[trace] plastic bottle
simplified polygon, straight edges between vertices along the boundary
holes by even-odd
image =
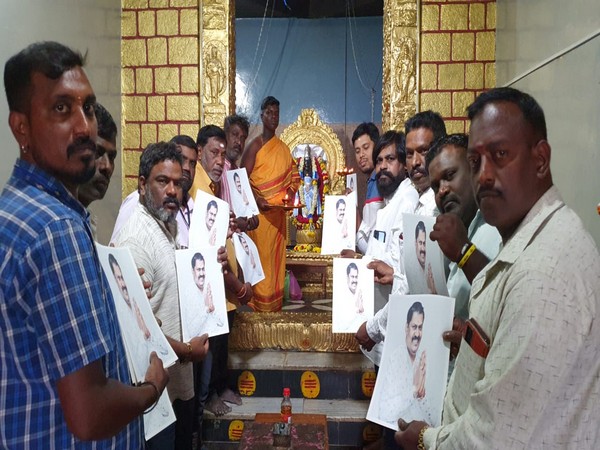
[[[292,408],[292,404],[290,398],[290,388],[283,388],[283,398],[281,404],[281,418],[282,422],[287,423],[291,423]]]

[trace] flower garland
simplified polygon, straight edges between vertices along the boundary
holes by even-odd
[[[320,186],[317,179],[313,179],[311,188],[314,200],[311,206],[311,211],[307,211],[306,206],[299,210],[297,215],[292,217],[292,223],[299,229],[307,230],[322,227],[323,218],[321,214],[316,214],[317,195],[322,205],[324,205],[324,197],[329,191],[329,177],[325,163],[321,157],[313,157],[314,165],[316,169],[317,177],[321,182]],[[303,174],[304,170],[304,158],[297,158],[298,173]],[[304,187],[302,185],[298,192],[300,202],[305,205]]]
[[[294,246],[293,250],[296,252],[309,253],[307,252],[320,253],[322,249],[318,246],[311,244],[298,244]]]

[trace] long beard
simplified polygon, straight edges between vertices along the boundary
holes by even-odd
[[[145,205],[149,212],[157,219],[169,225],[173,225],[176,221],[176,213],[174,214],[164,208],[164,207],[155,205],[150,194],[150,192],[147,188],[144,195]],[[179,208],[179,202],[174,198],[175,204],[176,202]]]
[[[391,179],[391,182],[387,183],[381,183],[380,179],[381,171],[377,176],[377,187],[380,193],[384,198],[388,198],[392,196],[405,178],[404,172],[400,172],[395,178],[390,172],[384,172],[387,178]]]

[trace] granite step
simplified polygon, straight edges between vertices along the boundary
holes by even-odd
[[[207,449],[235,448],[246,424],[254,419],[255,413],[279,412],[283,387],[290,387],[293,413],[326,414],[330,447],[337,449],[357,449],[377,439],[381,432],[380,427],[365,420],[375,379],[374,365],[361,354],[278,351],[263,350],[247,352],[231,352],[229,356],[230,381],[236,381],[243,398],[242,406],[232,405],[232,412],[219,418],[208,412],[204,413],[203,444]]]

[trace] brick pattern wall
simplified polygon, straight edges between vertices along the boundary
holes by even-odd
[[[188,134],[195,139],[198,131],[199,115],[198,92],[198,0],[123,0],[121,21],[122,39],[122,95],[123,197],[137,188],[137,177],[140,152],[147,144],[163,140],[168,140],[176,134]]]
[[[438,112],[445,118],[448,133],[468,132],[468,120],[466,116],[466,108],[480,92],[495,86],[495,48],[496,0],[458,1],[422,0],[421,30],[420,101],[420,110],[432,109]]]
[[[198,0],[122,0],[122,93],[123,197],[137,188],[137,175],[140,151],[149,143],[168,139],[177,134],[187,134],[195,138],[199,127],[198,36]],[[496,0],[422,0],[421,27],[420,110],[432,109],[441,113],[446,121],[448,132],[468,132],[466,108],[481,91],[495,86],[495,48]]]

